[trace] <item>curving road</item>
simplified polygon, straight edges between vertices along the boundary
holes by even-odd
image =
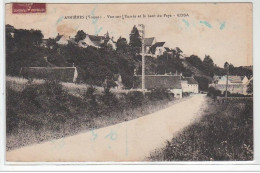
[[[171,140],[173,136],[177,134],[181,130],[192,122],[201,115],[201,111],[205,108],[206,102],[205,95],[198,94],[181,102],[175,104],[167,108],[137,119],[107,127],[86,132],[73,136],[25,147],[19,149],[8,151],[6,154],[6,161],[21,161],[25,162],[32,161],[44,162],[49,161],[51,162],[68,161],[72,162],[75,161],[79,162],[88,161],[143,161],[150,153],[156,149],[164,146],[166,140]]]

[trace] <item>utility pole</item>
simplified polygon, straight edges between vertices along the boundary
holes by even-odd
[[[140,34],[141,32],[142,46],[142,91],[145,92],[145,45],[144,41],[145,37],[145,26],[143,24],[139,24],[140,28],[141,26]]]
[[[227,75],[226,80],[226,89],[225,98],[227,102],[228,96],[227,94],[228,90],[228,83],[229,69],[229,64],[227,67],[227,73],[226,77]]]

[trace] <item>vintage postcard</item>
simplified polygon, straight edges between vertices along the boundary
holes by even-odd
[[[6,3],[5,8],[6,111],[6,162],[141,162],[206,161],[254,161],[253,128],[253,9],[252,3],[115,3],[101,4],[45,3]]]

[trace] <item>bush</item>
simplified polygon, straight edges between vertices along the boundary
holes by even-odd
[[[92,108],[96,109],[97,105],[98,105],[95,94],[94,93],[96,90],[97,89],[92,86],[91,86],[89,87],[88,88],[85,94],[84,93],[84,98],[91,107]]]
[[[150,93],[146,93],[146,95],[150,101],[151,100],[155,101],[157,100],[161,100],[166,99],[164,98],[170,99],[170,95],[168,91],[164,89],[156,89],[152,90]]]
[[[17,130],[17,127],[20,121],[19,116],[17,114],[16,107],[12,105],[17,105],[17,101],[21,102],[22,100],[19,99],[21,98],[20,96],[17,92],[9,88],[7,88],[6,93],[6,129],[7,135],[15,131],[13,130]]]
[[[110,106],[115,106],[118,102],[117,98],[116,98],[115,94],[113,94],[110,90],[110,88],[104,88],[104,91],[102,97],[101,95],[101,99],[105,105]]]
[[[230,97],[231,95],[231,94],[228,90],[227,92],[227,96]],[[226,96],[226,91],[224,91],[222,95],[222,96]]]
[[[190,93],[188,92],[183,92],[182,96],[185,97],[191,96],[190,95]]]
[[[217,90],[213,87],[209,87],[207,96],[215,98],[215,97],[220,96],[221,96],[221,91],[219,90]]]
[[[145,100],[143,93],[139,91],[131,91],[126,94],[126,98],[127,102],[129,102],[132,106],[136,107],[134,106],[139,106],[143,104],[144,98]]]

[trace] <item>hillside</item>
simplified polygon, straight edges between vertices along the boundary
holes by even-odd
[[[202,77],[207,79],[211,82],[212,81],[212,77],[211,77],[207,75],[203,72],[197,68],[195,67],[190,63],[186,60],[184,59],[182,62],[183,66],[191,71],[194,76],[198,77]]]

